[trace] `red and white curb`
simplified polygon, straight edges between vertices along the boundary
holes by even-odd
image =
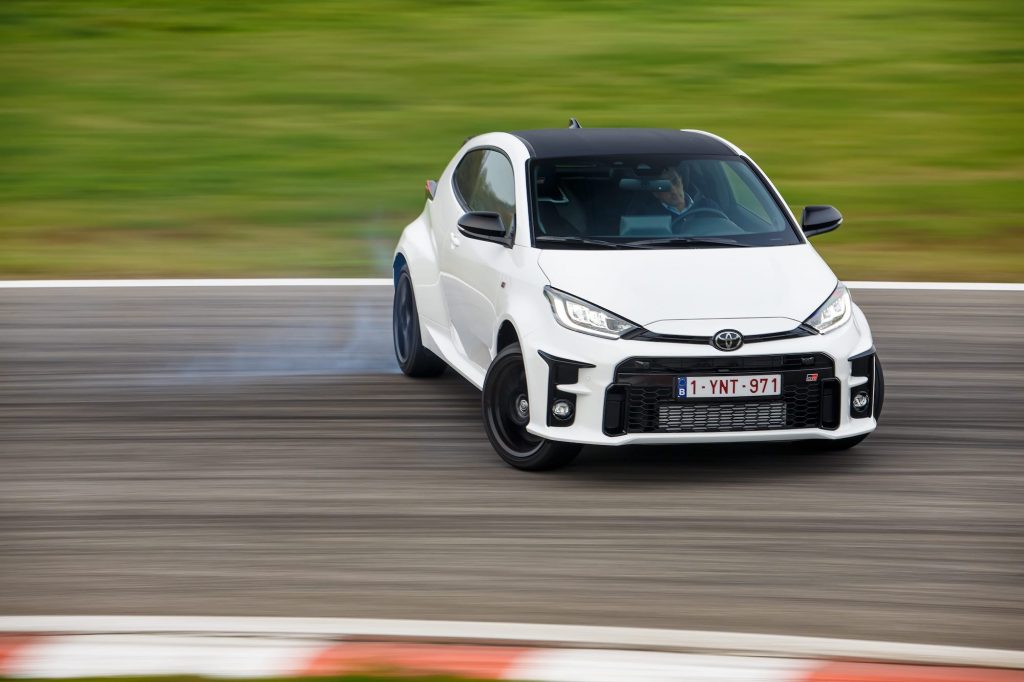
[[[677,681],[808,682],[1024,682],[1024,652],[817,638],[652,629],[435,621],[395,621],[352,619],[27,616],[0,618],[0,677],[27,678],[184,674],[217,677],[309,676],[368,672],[455,675],[480,679],[565,682]]]

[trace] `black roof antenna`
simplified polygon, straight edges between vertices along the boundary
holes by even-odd
[[[570,118],[568,129],[578,129],[582,128],[582,127],[576,118]]]

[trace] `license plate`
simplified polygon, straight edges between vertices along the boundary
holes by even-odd
[[[773,396],[781,395],[782,383],[781,375],[777,374],[770,375],[740,376],[719,376],[677,377],[676,388],[676,399]]]

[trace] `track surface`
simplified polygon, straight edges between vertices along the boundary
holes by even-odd
[[[589,448],[570,469],[543,475],[517,473],[497,460],[481,431],[476,390],[453,374],[431,381],[411,381],[396,373],[390,347],[389,288],[0,290],[0,613],[106,613],[405,617],[650,626],[882,639],[1010,648],[1024,648],[1024,412],[1019,403],[1024,377],[1024,293],[855,291],[873,324],[889,386],[883,426],[872,438],[848,454],[812,455],[787,447]]]

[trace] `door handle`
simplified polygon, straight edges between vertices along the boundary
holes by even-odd
[[[451,232],[449,236],[450,236],[450,243],[452,248],[458,247],[461,243],[459,238],[455,232]]]

